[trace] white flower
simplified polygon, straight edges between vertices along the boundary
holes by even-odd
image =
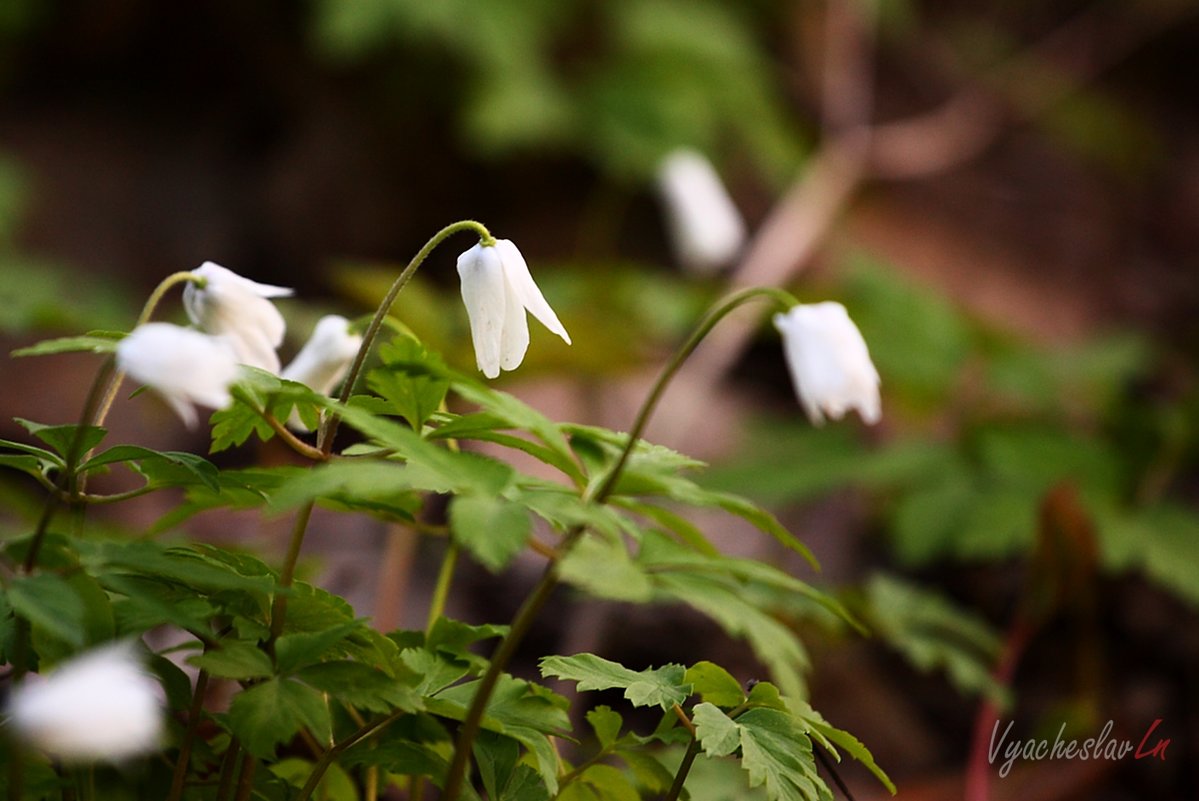
[[[282,342],[285,330],[285,323],[281,314],[268,298],[290,296],[291,289],[254,282],[212,262],[206,262],[192,272],[205,280],[204,287],[189,282],[183,292],[184,304],[190,320],[207,333],[228,337],[240,363],[278,373],[280,364],[276,350]]]
[[[529,344],[529,333],[525,310],[570,345],[569,336],[533,280],[523,256],[510,240],[497,240],[494,246],[476,245],[459,257],[457,266],[461,281],[462,297],[468,313],[478,368],[489,378],[496,378],[501,370],[512,370],[520,365]]]
[[[160,687],[156,679],[144,671],[129,642],[95,649],[72,659],[45,676],[29,675],[13,690],[8,710],[16,735],[33,747],[67,761],[120,761],[153,751],[161,745],[163,722]]]
[[[344,376],[362,344],[362,336],[349,333],[349,320],[339,315],[327,315],[319,320],[311,336],[289,365],[280,372],[280,378],[304,384],[316,392],[328,395]]]
[[[239,376],[238,362],[233,349],[226,340],[168,323],[155,322],[140,325],[117,345],[117,366],[134,379],[156,390],[189,428],[194,427],[197,417],[193,404],[219,409],[227,407],[231,401],[228,388]]]
[[[817,425],[823,424],[825,414],[834,419],[840,419],[848,409],[855,409],[866,423],[874,425],[880,418],[879,376],[870,358],[865,341],[843,305],[834,301],[808,305],[798,305],[786,312],[774,315],[774,324],[782,336],[786,360],[800,401],[810,419]]]
[[[690,149],[679,149],[667,155],[658,167],[657,184],[666,209],[671,238],[677,257],[685,268],[700,274],[712,273],[733,261],[741,250],[746,236],[745,223],[712,165],[702,154]]]
[[[280,378],[304,384],[317,393],[329,395],[346,374],[363,341],[361,336],[349,333],[349,321],[340,315],[328,315],[319,320],[311,336],[289,365],[282,370]],[[298,413],[293,412],[287,425],[298,432],[307,430]]]

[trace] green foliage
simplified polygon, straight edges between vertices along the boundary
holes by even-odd
[[[624,690],[624,697],[635,706],[659,706],[666,709],[683,702],[691,693],[691,685],[684,683],[685,669],[680,665],[667,665],[660,668],[635,671],[591,654],[580,654],[572,657],[551,656],[543,658],[540,663],[541,675],[577,682],[579,691],[619,688]]]

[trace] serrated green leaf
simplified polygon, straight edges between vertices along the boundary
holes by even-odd
[[[842,748],[852,757],[864,765],[894,796],[898,790],[887,774],[877,764],[868,748],[855,737],[849,733],[833,726],[807,703],[800,700],[791,700],[788,707],[807,729],[811,738],[824,747],[839,761],[841,756],[837,753],[836,747]]]
[[[742,765],[749,775],[750,787],[764,786],[770,801],[832,801],[831,791],[817,773],[811,742],[795,718],[783,712],[771,709],[757,708],[743,713],[735,722],[741,733]]]
[[[0,447],[9,448],[36,457],[39,461],[43,461],[56,467],[62,467],[64,463],[61,457],[56,454],[42,448],[24,443],[4,439],[0,439]]]
[[[608,748],[614,744],[624,723],[621,715],[605,705],[601,705],[594,708],[586,713],[586,718],[602,748]]]
[[[588,653],[568,657],[550,656],[542,658],[539,664],[542,676],[578,682],[578,691],[601,690],[617,688],[623,689],[625,698],[635,706],[659,706],[664,709],[683,703],[691,693],[691,686],[685,682],[685,667],[671,663],[660,668],[635,671],[616,663]]]
[[[324,657],[330,655],[340,656],[343,652],[333,648],[366,624],[362,621],[352,620],[341,624],[318,631],[308,631],[285,634],[279,637],[275,645],[276,663],[280,673],[287,674],[307,665],[320,661]]]
[[[692,692],[700,695],[704,701],[719,707],[733,708],[741,704],[746,698],[739,682],[723,668],[709,661],[701,661],[687,669],[685,680],[692,685]]]
[[[329,711],[324,699],[318,691],[294,680],[275,677],[242,691],[235,696],[230,706],[227,718],[229,726],[248,752],[260,758],[271,759],[276,746],[289,741],[303,728],[308,728],[319,742],[327,742],[330,735],[330,720]]]
[[[120,445],[106,450],[90,459],[79,467],[80,472],[90,472],[111,464],[135,462],[137,471],[146,477],[148,484],[152,486],[189,486],[198,482],[211,490],[220,491],[219,470],[210,462],[197,455],[185,452],[172,451],[160,452],[134,445]]]
[[[696,729],[696,736],[707,755],[715,757],[727,756],[735,752],[741,746],[741,732],[736,722],[711,703],[704,702],[696,705],[692,711],[692,721]]]
[[[559,797],[562,801],[592,801],[593,799],[605,801],[640,801],[640,794],[623,772],[613,766],[602,764],[597,764],[589,767],[568,786]]]
[[[532,526],[528,513],[524,507],[497,496],[459,495],[452,500],[449,509],[449,522],[455,541],[466,549],[482,564],[494,572],[498,572],[508,565],[514,557],[522,551],[532,533]]]
[[[208,650],[204,653],[188,658],[191,664],[204,670],[216,677],[239,680],[270,677],[275,671],[270,659],[255,643],[235,640],[227,640],[221,642],[216,648]]]
[[[625,763],[634,776],[639,786],[643,788],[648,794],[659,794],[664,792],[673,784],[674,775],[652,754],[644,751],[622,750],[617,753],[617,757]]]
[[[398,414],[408,421],[413,430],[419,432],[424,424],[440,406],[449,387],[449,381],[430,371],[425,365],[445,367],[440,357],[431,353],[410,337],[400,336],[385,344],[379,350],[382,366],[370,371],[367,376],[367,386],[383,398],[392,413]]]
[[[353,781],[335,761],[327,769],[314,792],[314,796],[325,801],[359,801],[359,796]],[[269,768],[272,773],[295,788],[302,788],[312,772],[313,764],[303,759],[290,757],[271,764]]]
[[[347,660],[323,662],[306,666],[295,673],[298,679],[338,700],[364,710],[380,714],[389,713],[397,709],[415,712],[423,708],[420,696],[407,680],[393,678],[372,666]]]

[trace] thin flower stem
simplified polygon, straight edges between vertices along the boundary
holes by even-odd
[[[234,737],[230,741],[222,760],[217,791],[215,797],[216,801],[229,801],[233,786],[235,770],[240,752],[240,742]]]
[[[181,801],[193,746],[202,712],[210,674],[205,670],[199,670],[186,725],[172,777],[173,781],[166,801]]]
[[[280,577],[279,586],[272,603],[270,636],[268,642],[268,650],[273,650],[273,644],[282,633],[285,621],[287,604],[287,591],[293,583],[295,571],[307,526],[314,507],[314,501],[310,501],[301,508],[296,517],[291,538]]]
[[[835,768],[832,762],[824,753],[821,746],[812,743],[812,749],[815,757],[832,777],[835,784],[848,801],[855,801],[854,797],[849,789]]]
[[[700,742],[694,736],[678,768],[672,784],[663,801],[677,801],[693,764],[700,750]]]
[[[550,597],[558,582],[559,561],[553,561],[547,567],[541,578],[517,613],[506,636],[502,640],[481,679],[459,732],[442,797],[447,801],[457,801],[464,785],[469,756],[480,729],[486,707],[503,671],[507,666],[536,617]],[[732,294],[710,310],[663,370],[640,409],[621,453],[602,481],[584,495],[584,500],[594,503],[604,503],[616,489],[621,475],[647,424],[671,379],[707,334],[729,313],[750,300],[763,297],[773,300],[780,308],[787,309],[797,304],[794,297],[782,290],[770,287],[755,287]],[[565,557],[585,531],[585,527],[577,526],[568,530],[558,550],[560,557]]]
[[[235,801],[250,801],[253,791],[253,781],[257,766],[257,761],[254,756],[247,752],[242,756],[240,773],[238,778],[237,791],[235,797]]]
[[[477,221],[463,220],[449,225],[434,234],[413,258],[392,284],[363,335],[363,341],[343,383],[338,400],[342,405],[347,402],[358,379],[374,342],[398,295],[434,249],[453,234],[467,230],[477,232],[484,246],[494,246],[495,240],[486,227]],[[324,421],[318,436],[318,446],[327,454],[331,454],[334,439],[341,419],[335,414],[329,414]]]
[[[426,627],[426,634],[431,631],[435,623],[444,613],[456,565],[459,557],[460,549],[455,540],[450,537],[440,568],[436,584],[431,601]]]
[[[797,304],[797,300],[787,292],[773,287],[754,287],[732,294],[708,311],[689,337],[675,354],[659,376],[642,406],[629,433],[627,442],[616,462],[592,496],[593,501],[604,502],[614,490],[622,472],[626,465],[669,383],[687,359],[717,324],[732,311],[752,300],[763,297],[771,300],[784,311]]]
[[[297,437],[282,423],[268,411],[259,409],[251,404],[251,406],[285,444],[298,454],[314,461],[328,461],[330,457],[321,450],[304,442]]]

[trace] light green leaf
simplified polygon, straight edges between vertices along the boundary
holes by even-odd
[[[600,705],[586,712],[586,718],[594,732],[602,748],[608,748],[616,741],[623,723],[621,715],[605,705]]]
[[[85,606],[82,599],[68,581],[55,574],[45,573],[35,575],[14,577],[7,585],[8,603],[16,614],[60,640],[76,647],[82,646],[85,641]]]
[[[525,508],[501,497],[486,495],[459,495],[452,500],[449,509],[449,522],[455,541],[464,547],[485,566],[494,572],[502,571],[524,547],[532,532],[531,520]]]
[[[644,603],[652,597],[652,587],[650,579],[637,563],[630,558],[623,541],[589,536],[580,539],[558,564],[559,575],[562,580],[601,598],[638,603]]]
[[[746,698],[739,682],[723,668],[709,661],[700,661],[686,671],[685,680],[692,685],[693,693],[699,694],[704,701],[719,707],[733,708],[741,704]]]
[[[122,335],[111,332],[94,332],[87,335],[57,338],[43,341],[30,346],[12,351],[11,356],[16,357],[39,356],[72,352],[114,353]]]
[[[715,757],[727,756],[735,752],[741,745],[741,732],[735,721],[711,703],[704,702],[696,705],[692,711],[692,721],[696,729],[696,736],[707,755]]]
[[[616,663],[588,653],[568,657],[550,656],[542,658],[539,664],[542,675],[577,682],[579,691],[598,690],[617,688],[623,689],[625,698],[635,706],[659,706],[664,709],[683,703],[691,693],[691,686],[685,682],[685,670],[682,665],[670,664],[660,668],[635,671]]]

